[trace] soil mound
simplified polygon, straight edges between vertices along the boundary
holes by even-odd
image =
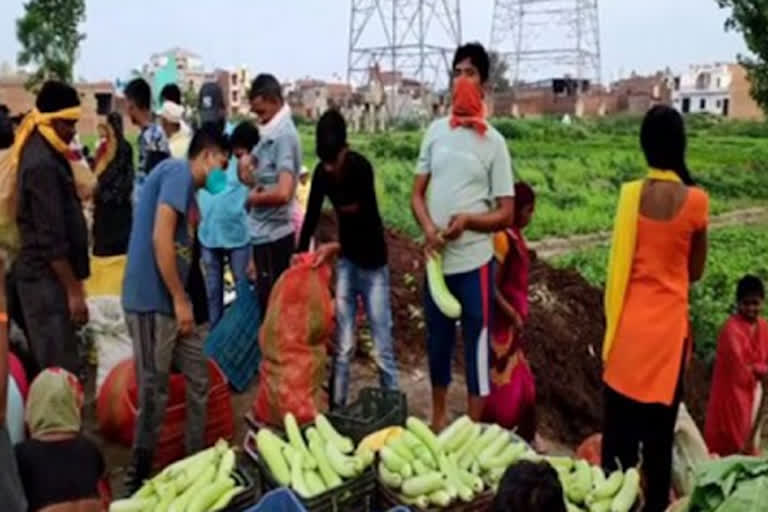
[[[604,330],[603,301],[602,291],[591,286],[576,271],[557,269],[534,257],[530,289],[531,311],[526,330],[527,345],[526,353],[536,377],[538,427],[547,438],[574,445],[601,429],[602,415],[602,367],[600,354]],[[427,369],[423,312],[424,277],[422,249],[413,240],[389,229],[386,234],[388,243],[397,357],[403,367]],[[688,409],[702,427],[711,376],[706,367],[694,361],[687,377],[686,390]],[[318,242],[336,239],[336,218],[332,215],[324,215],[317,232]],[[457,346],[458,363],[454,370],[463,371],[463,351]]]

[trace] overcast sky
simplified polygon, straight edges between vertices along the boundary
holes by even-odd
[[[140,67],[152,53],[178,45],[200,53],[207,68],[245,65],[253,71],[271,71],[284,80],[306,76],[330,78],[335,72],[344,77],[346,72],[350,0],[130,0],[87,0],[87,19],[83,28],[86,36],[75,73],[90,80],[124,78],[132,68]],[[674,70],[681,70],[690,64],[732,60],[746,49],[739,34],[724,33],[723,26],[726,14],[717,7],[715,0],[602,0],[600,10],[604,81],[633,71],[648,72],[669,66]],[[464,40],[489,41],[493,0],[462,0]],[[2,11],[0,18],[0,61],[15,63],[18,46],[15,36],[15,19],[23,13],[22,0],[0,0]]]

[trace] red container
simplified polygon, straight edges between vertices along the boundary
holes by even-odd
[[[183,374],[172,374],[169,381],[169,398],[164,419],[156,445],[154,463],[155,467],[162,467],[187,455],[185,448],[185,430],[186,408],[185,382]],[[208,447],[220,439],[232,440],[234,436],[234,419],[229,387],[226,377],[215,362],[209,360],[209,390],[205,442]],[[126,392],[121,393],[120,400],[124,400],[127,411],[127,418],[119,428],[117,441],[128,446],[132,445],[137,415],[137,389],[135,378],[130,377]],[[135,375],[131,361],[130,376]]]

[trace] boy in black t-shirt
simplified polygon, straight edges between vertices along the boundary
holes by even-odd
[[[377,204],[372,166],[366,158],[348,147],[345,121],[339,112],[330,109],[318,121],[316,136],[316,150],[320,161],[314,172],[307,209],[299,243],[299,252],[307,251],[320,217],[324,198],[329,197],[338,218],[338,242],[322,245],[317,249],[315,264],[320,265],[341,254],[337,267],[336,310],[337,329],[333,376],[332,405],[344,406],[347,399],[350,361],[354,353],[357,303],[358,296],[363,300],[375,344],[374,358],[379,370],[381,387],[388,389],[398,389],[398,373],[392,343],[392,319],[390,301],[390,281],[384,230]]]

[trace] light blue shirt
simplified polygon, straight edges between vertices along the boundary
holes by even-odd
[[[511,160],[505,140],[501,134],[492,127],[482,136],[472,129],[464,127],[451,128],[448,117],[433,122],[425,134],[420,151],[417,173],[430,175],[427,204],[430,215],[438,229],[445,229],[453,216],[460,213],[477,214],[486,213],[496,208],[496,200],[501,197],[514,197],[514,187]],[[457,240],[449,241],[444,248],[443,257],[444,272],[448,275],[468,272],[478,269],[490,261],[493,253],[491,233],[465,231]]]
[[[245,207],[248,193],[247,189],[239,180],[237,170],[237,160],[233,156],[230,160],[226,171],[227,183],[225,190],[219,194],[213,195],[203,188],[198,193],[198,203],[200,207],[202,218],[198,234],[201,244],[205,247],[211,249],[237,249],[249,244],[248,215]]]
[[[301,166],[302,159],[298,133],[291,117],[287,116],[275,128],[273,133],[262,138],[252,152],[258,161],[258,168],[253,176],[257,185],[269,190],[277,184],[281,172],[290,172],[296,184]],[[289,201],[286,205],[275,207],[252,207],[249,220],[251,241],[255,246],[269,243],[282,239],[294,232],[292,217],[294,205],[293,201]]]

